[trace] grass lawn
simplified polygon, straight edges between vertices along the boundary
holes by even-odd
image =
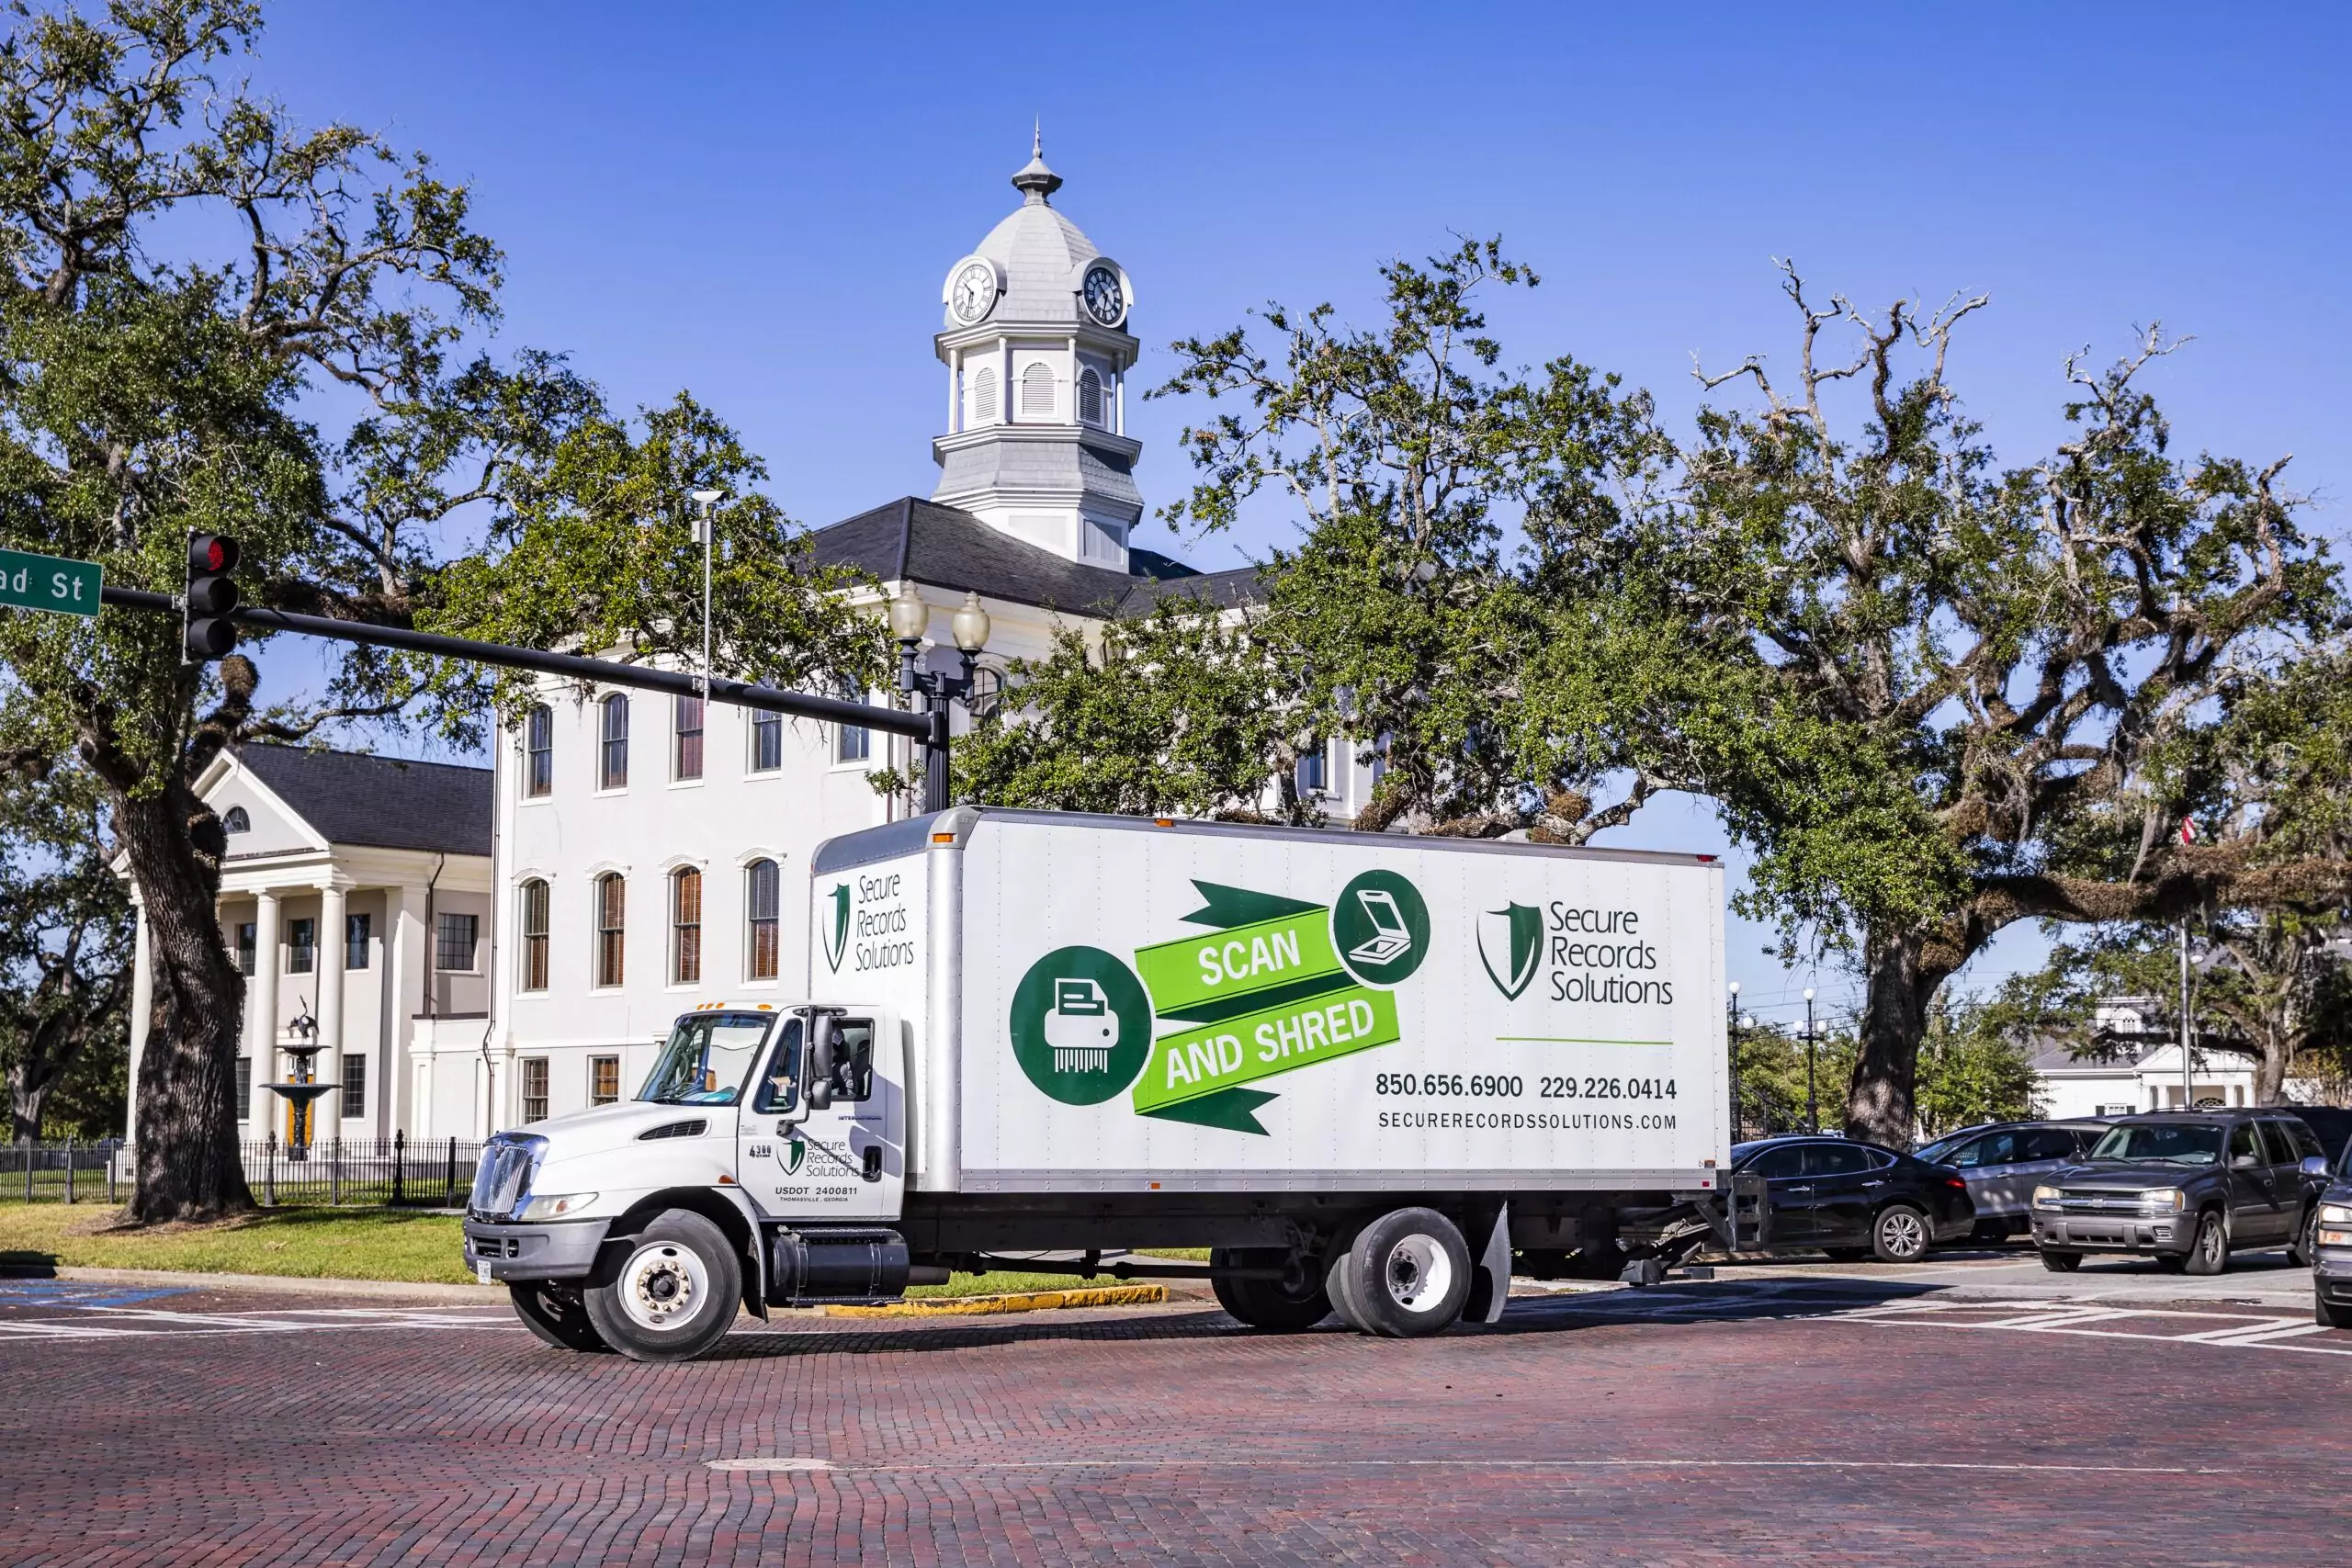
[[[384,1210],[282,1208],[217,1225],[112,1231],[117,1212],[92,1205],[0,1203],[0,1264],[219,1272],[416,1282],[471,1282],[463,1263],[460,1222],[457,1216]],[[909,1296],[950,1296],[1046,1290],[1114,1282],[1107,1276],[1091,1282],[1070,1275],[1005,1271],[978,1275],[955,1273],[946,1285],[915,1287]],[[1165,1250],[1158,1257],[1187,1256]]]

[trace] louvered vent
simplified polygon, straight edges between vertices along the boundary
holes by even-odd
[[[997,418],[997,380],[994,368],[981,368],[972,381],[973,422],[977,423],[993,423]]]
[[[672,1122],[651,1128],[639,1134],[639,1141],[653,1141],[662,1139],[696,1137],[703,1135],[708,1127],[706,1120],[695,1119]]]
[[[1079,417],[1083,422],[1098,425],[1103,423],[1102,382],[1097,373],[1090,368],[1082,372],[1078,382],[1078,400]]]
[[[1028,366],[1022,374],[1020,408],[1023,417],[1037,416],[1050,418],[1055,411],[1054,376],[1049,366],[1038,361]]]

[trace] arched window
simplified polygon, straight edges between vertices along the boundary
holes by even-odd
[[[615,693],[602,700],[601,708],[599,787],[607,790],[623,789],[628,785],[629,706],[628,695]]]
[[[776,862],[761,858],[746,867],[747,950],[746,977],[752,979],[775,979],[778,973],[780,878]]]
[[[997,419],[997,378],[994,368],[983,367],[974,377],[971,388],[972,408],[971,423],[977,424],[995,423]]]
[[[1077,400],[1079,418],[1085,423],[1101,425],[1104,419],[1102,378],[1093,369],[1090,368],[1081,372],[1078,381]]]
[[[552,790],[552,713],[544,704],[532,706],[526,717],[526,765],[525,778],[525,795],[529,797],[547,796]]]
[[[672,874],[673,984],[697,985],[701,979],[702,901],[703,879],[699,870],[685,866]]]
[[[229,834],[237,834],[250,831],[251,825],[249,815],[243,807],[232,806],[221,818],[223,832]]]
[[[545,879],[526,879],[519,888],[519,922],[522,932],[520,989],[526,991],[545,991],[549,985],[549,887]]]
[[[1022,373],[1020,412],[1023,418],[1038,417],[1050,419],[1055,412],[1054,377],[1051,367],[1043,362],[1033,362]]]
[[[616,872],[600,875],[594,883],[594,910],[596,929],[595,985],[599,987],[620,987],[625,981],[624,951],[626,886],[624,877]]]

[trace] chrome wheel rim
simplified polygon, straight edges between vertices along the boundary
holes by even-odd
[[[653,1332],[674,1331],[692,1320],[709,1292],[708,1277],[701,1258],[675,1242],[661,1241],[641,1246],[624,1264],[616,1289],[624,1314],[636,1325]]]
[[[1394,1303],[1409,1313],[1423,1314],[1436,1311],[1449,1292],[1454,1269],[1445,1248],[1432,1237],[1415,1234],[1403,1238],[1392,1246],[1383,1270],[1383,1280]]]
[[[1906,1210],[1889,1210],[1881,1219],[1881,1234],[1885,1249],[1905,1258],[1915,1257],[1925,1250],[1926,1241],[1925,1227],[1919,1217]]]

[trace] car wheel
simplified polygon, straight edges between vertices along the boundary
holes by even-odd
[[[1289,1333],[1311,1328],[1331,1315],[1332,1303],[1320,1277],[1286,1247],[1213,1248],[1212,1268],[1284,1269],[1283,1280],[1212,1278],[1212,1289],[1218,1302],[1229,1314],[1249,1326],[1268,1332]]]
[[[1920,1260],[1928,1250],[1932,1237],[1925,1213],[1910,1205],[1894,1202],[1882,1211],[1872,1225],[1872,1251],[1879,1260],[1890,1263],[1907,1263]]]
[[[2048,1270],[2057,1272],[2073,1272],[2078,1269],[2083,1260],[2083,1253],[2067,1251],[2041,1250],[2040,1255],[2042,1265]]]
[[[2352,1306],[2332,1303],[2315,1292],[2314,1297],[2314,1320],[2320,1326],[2342,1329],[2352,1329]]]
[[[623,1355],[640,1361],[683,1361],[707,1352],[730,1328],[741,1302],[741,1263],[729,1240],[711,1220],[691,1211],[670,1210],[632,1235],[618,1238],[618,1264],[584,1292],[588,1316],[602,1337]]]
[[[2209,1276],[2222,1274],[2228,1266],[2230,1248],[2222,1216],[2216,1211],[2208,1211],[2200,1215],[2193,1244],[2185,1262],[2184,1271],[2189,1275]]]
[[[1344,1292],[1358,1326],[1370,1333],[1388,1337],[1419,1337],[1441,1333],[1457,1321],[1466,1303],[1471,1284],[1471,1259],[1461,1234],[1452,1222],[1431,1209],[1414,1207],[1385,1213],[1361,1231],[1342,1262]]]
[[[2317,1226],[2317,1207],[2315,1205],[2306,1211],[2302,1224],[2298,1230],[2295,1241],[2290,1244],[2288,1254],[2290,1261],[2297,1267],[2311,1267],[2315,1258],[2315,1234]]]
[[[588,1316],[582,1290],[578,1285],[560,1281],[511,1281],[510,1293],[516,1314],[535,1337],[550,1347],[582,1352],[603,1352],[610,1349]]]

